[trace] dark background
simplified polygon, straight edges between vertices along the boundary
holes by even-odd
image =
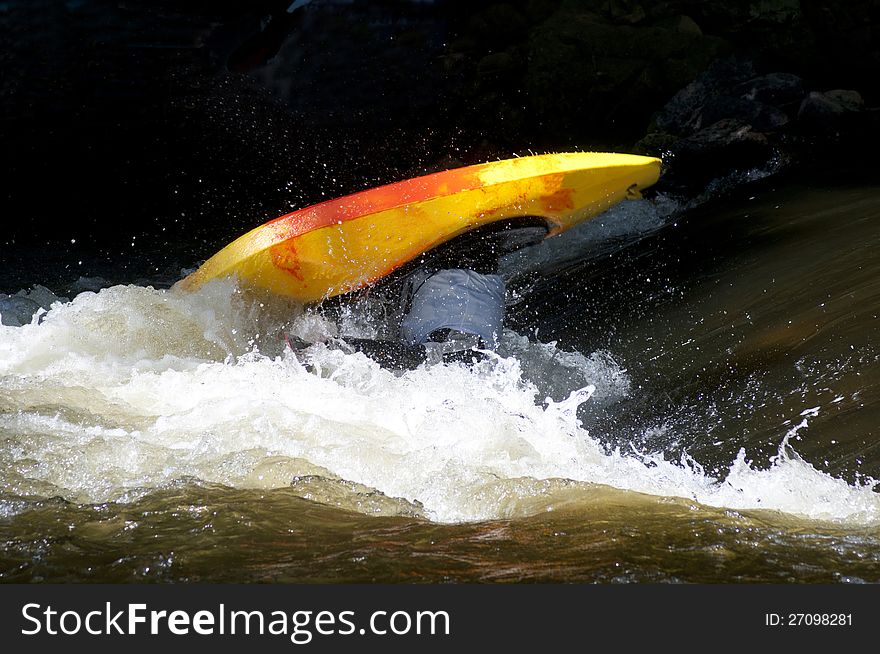
[[[320,200],[437,169],[515,155],[574,149],[651,151],[639,140],[654,129],[652,120],[674,94],[721,58],[746,57],[758,72],[780,70],[799,75],[809,89],[855,88],[870,108],[880,103],[877,1],[774,0],[760,3],[683,0],[653,3],[624,0],[521,0],[506,2],[380,0],[375,2],[319,0],[290,15],[285,1],[170,0],[13,0],[2,3],[2,137],[4,158],[1,290],[9,292],[33,282],[68,281],[78,275],[171,280],[236,236],[266,220]],[[835,141],[834,156],[864,150],[864,135]]]

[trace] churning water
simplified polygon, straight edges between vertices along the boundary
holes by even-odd
[[[340,322],[279,299],[243,291],[227,279],[194,292],[129,284],[82,292],[66,299],[23,279],[20,294],[0,301],[5,325],[0,329],[0,578],[11,581],[170,579],[231,581],[496,580],[880,581],[880,478],[878,312],[880,308],[880,195],[875,184],[789,185],[769,186],[680,216],[659,201],[626,203],[575,232],[506,258],[503,272],[511,279],[511,319],[498,354],[473,365],[435,365],[402,372],[385,370],[365,356],[328,348],[321,339],[347,333],[361,317],[348,315]],[[285,332],[315,344],[297,353],[284,346]]]

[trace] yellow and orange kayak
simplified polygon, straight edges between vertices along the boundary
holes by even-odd
[[[661,160],[655,158],[615,153],[562,153],[523,157],[452,169],[378,187],[300,209],[263,224],[233,241],[177,285],[192,290],[211,280],[234,275],[247,284],[308,303],[342,294],[374,283],[421,254],[460,235],[483,226],[521,217],[535,217],[545,219],[550,237],[600,213],[658,181]]]

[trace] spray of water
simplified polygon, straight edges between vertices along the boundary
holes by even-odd
[[[711,476],[687,456],[676,462],[648,452],[609,451],[578,422],[577,407],[609,402],[631,392],[627,378],[610,353],[572,354],[507,331],[499,354],[475,365],[433,365],[402,372],[387,371],[362,354],[348,354],[320,343],[320,337],[338,333],[338,325],[283,301],[241,292],[231,281],[221,281],[190,294],[135,286],[117,286],[55,302],[22,327],[0,326],[0,464],[4,469],[1,492],[5,498],[59,495],[76,502],[126,501],[184,479],[248,488],[295,487],[306,497],[371,513],[419,515],[438,521],[463,521],[524,515],[552,507],[553,489],[570,479],[583,489],[595,484],[736,509],[766,509],[861,526],[880,524],[880,499],[872,490],[873,481],[855,486],[816,470],[791,450],[788,432],[770,469],[755,469],[742,451],[722,480]],[[298,353],[284,347],[282,334],[289,331],[310,335],[317,342]],[[14,510],[14,499],[7,500],[3,510]]]

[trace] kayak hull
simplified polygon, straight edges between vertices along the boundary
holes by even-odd
[[[563,153],[517,158],[449,170],[382,186],[300,209],[263,224],[230,243],[178,284],[185,289],[194,289],[213,279],[234,275],[247,284],[309,304],[370,285],[430,249],[480,227],[522,217],[537,217],[547,222],[549,236],[561,233],[655,183],[660,174],[660,159],[613,153]]]

